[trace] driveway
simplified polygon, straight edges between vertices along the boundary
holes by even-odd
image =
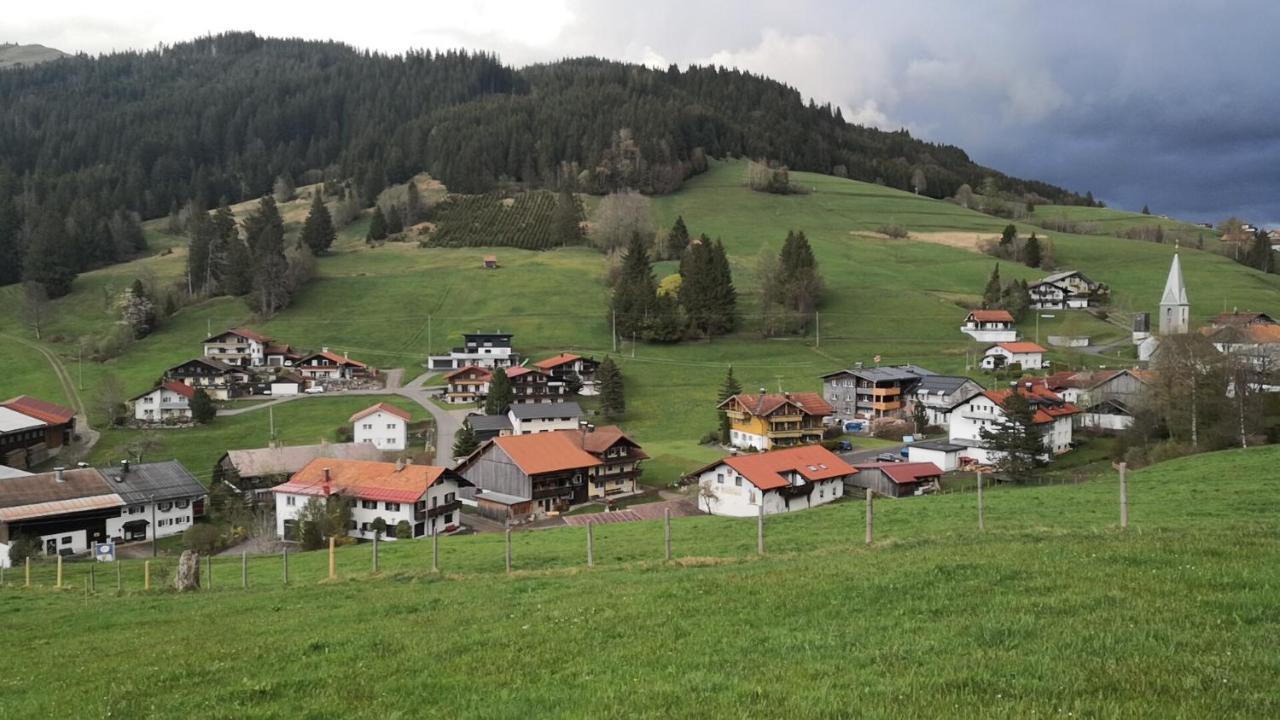
[[[864,463],[876,462],[879,455],[885,453],[891,453],[900,458],[900,451],[903,446],[899,446],[860,450],[855,449],[854,451],[842,453],[838,453],[839,457],[852,465]]]

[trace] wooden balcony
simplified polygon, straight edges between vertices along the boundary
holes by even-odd
[[[897,410],[903,408],[903,403],[900,401],[889,401],[887,402],[871,402],[870,407],[874,410],[883,412]]]

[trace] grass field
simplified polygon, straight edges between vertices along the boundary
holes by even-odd
[[[384,544],[381,574],[369,573],[369,544],[339,549],[337,583],[324,582],[324,552],[293,555],[290,587],[282,588],[279,558],[253,559],[247,592],[239,587],[239,558],[219,558],[212,590],[196,594],[140,593],[141,562],[123,562],[126,593],[117,596],[108,566],[98,566],[99,594],[84,596],[86,562],[66,566],[68,590],[52,590],[52,566],[37,566],[34,589],[0,589],[0,610],[10,643],[9,670],[0,675],[7,715],[194,717],[1011,717],[1274,717],[1280,710],[1274,680],[1280,668],[1274,589],[1280,581],[1278,448],[1265,448],[1184,458],[1131,474],[1131,528],[1118,530],[1115,478],[1078,485],[994,488],[987,493],[987,532],[976,531],[974,494],[877,502],[875,546],[863,546],[863,506],[855,500],[768,520],[766,557],[754,557],[754,522],[702,516],[673,522],[674,563],[662,563],[661,523],[606,525],[596,529],[596,569],[585,570],[581,528],[517,533],[512,545],[516,573],[504,576],[501,535],[443,538],[441,575],[430,574],[428,542]],[[156,581],[170,577],[172,559],[157,563]]]
[[[724,239],[739,293],[743,329],[734,336],[672,346],[620,343],[617,354],[626,377],[628,410],[621,424],[653,454],[645,482],[664,484],[709,458],[696,441],[716,424],[713,409],[716,391],[730,363],[745,388],[817,390],[821,373],[880,355],[884,364],[914,362],[941,372],[963,372],[965,355],[982,349],[958,331],[967,303],[976,301],[994,263],[991,258],[961,248],[873,236],[883,223],[899,223],[912,232],[999,233],[1005,221],[942,202],[869,184],[798,172],[793,176],[812,191],[806,195],[780,196],[752,192],[743,187],[741,163],[718,163],[678,193],[653,200],[655,221],[666,228],[681,214],[692,232]],[[293,306],[269,322],[253,323],[242,301],[223,298],[184,309],[163,328],[108,364],[84,363],[88,396],[108,370],[122,378],[130,395],[146,390],[164,369],[196,354],[206,331],[245,323],[301,348],[328,346],[384,368],[406,367],[408,376],[418,375],[423,357],[459,344],[462,331],[501,329],[514,332],[517,349],[536,358],[564,350],[600,355],[611,351],[602,256],[584,247],[537,253],[515,249],[422,249],[411,243],[365,246],[363,221],[343,230],[333,254],[318,260],[318,276],[300,295]],[[779,249],[789,228],[807,232],[829,288],[820,311],[821,336],[761,340],[754,271],[761,248]],[[1040,232],[1051,237],[1060,266],[1080,269],[1112,287],[1117,313],[1155,309],[1174,248],[1118,238]],[[154,244],[172,252],[82,275],[52,329],[50,346],[71,361],[77,356],[77,338],[112,323],[107,290],[119,289],[142,271],[164,278],[179,278],[185,257],[179,242],[151,231]],[[1196,321],[1233,307],[1280,313],[1280,277],[1263,275],[1212,253],[1183,249],[1183,264]],[[38,355],[9,349],[12,371],[0,377],[0,397],[34,390],[57,398],[56,383]],[[1123,340],[1125,329],[1076,311],[1041,320],[1041,340],[1051,334],[1088,334],[1098,343]],[[1050,356],[1059,367],[1131,362],[1132,350],[1124,345],[1110,358],[1054,351]],[[1035,279],[1041,272],[1003,262],[1002,276]],[[14,316],[2,316],[0,333],[23,333]],[[499,254],[500,271],[481,270],[481,259],[492,252]],[[335,428],[347,415],[335,412],[322,427]],[[247,415],[229,424],[260,422]],[[1021,330],[1031,338],[1035,327],[1027,322]]]

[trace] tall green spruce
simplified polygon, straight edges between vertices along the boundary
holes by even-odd
[[[602,412],[608,419],[619,419],[625,414],[625,390],[623,378],[617,365],[610,356],[606,355],[597,369],[596,377]]]
[[[221,293],[234,296],[245,296],[252,290],[254,279],[254,271],[248,246],[241,237],[234,216],[225,202],[214,215],[212,221],[212,243],[210,259],[210,267],[213,283]]]
[[[742,392],[740,384],[735,378],[732,366],[729,366],[724,380],[720,388],[718,398],[718,404],[722,403],[729,398]],[[730,421],[727,413],[722,410],[718,412],[719,428],[719,441],[727,446],[730,442]]]
[[[325,205],[321,191],[316,191],[314,195],[311,207],[305,220],[300,237],[299,242],[310,249],[313,254],[319,256],[329,249],[336,238],[336,234],[331,215]]]
[[[1006,310],[1017,320],[1022,320],[1031,308],[1031,299],[1027,281],[1014,279],[1004,286],[1001,296],[1000,307]]]
[[[473,429],[469,422],[464,422],[461,427],[455,434],[452,449],[452,453],[454,457],[464,457],[470,454],[479,447],[479,442]]]
[[[803,332],[811,324],[823,290],[823,284],[812,249],[803,231],[797,232],[789,231],[780,252],[776,275],[764,281],[772,285],[770,295],[783,311],[776,325],[790,332]]]
[[[1004,417],[991,426],[980,429],[980,436],[986,446],[995,456],[996,469],[1009,479],[1020,482],[1031,479],[1043,463],[1041,459],[1045,449],[1040,433],[1034,421],[1035,409],[1025,396],[1018,392],[1012,392],[1002,405]]]
[[[1022,252],[1022,258],[1025,265],[1032,268],[1038,268],[1041,262],[1042,258],[1040,243],[1037,235],[1033,232],[1024,245]]]
[[[501,415],[506,413],[514,400],[514,390],[504,368],[499,367],[494,369],[489,385],[489,391],[486,397],[484,411],[488,415]]]
[[[632,238],[623,256],[618,279],[614,288],[610,307],[618,334],[624,338],[648,338],[654,314],[657,310],[657,286],[643,238],[637,232]]]
[[[244,225],[252,271],[252,283],[249,299],[250,305],[260,317],[269,318],[289,304],[291,291],[289,280],[289,264],[284,252],[284,235],[283,222],[274,199],[271,195],[265,195],[259,202],[258,208],[246,218]]]
[[[61,221],[55,217],[44,217],[37,224],[30,244],[26,249],[22,264],[24,281],[37,283],[43,286],[49,299],[54,299],[67,295],[70,291],[72,283],[77,276],[75,251]]]
[[[689,245],[690,239],[688,230],[682,216],[678,216],[672,228],[665,239],[665,256],[669,259],[677,259],[681,257]]]
[[[698,241],[691,243],[681,259],[680,268],[681,283],[678,298],[688,320],[691,331],[706,338],[731,332],[736,327],[736,290],[733,285],[730,266],[722,243],[717,240],[714,244],[703,234]]]
[[[1003,289],[1001,282],[999,268],[999,263],[996,263],[983,292],[983,298],[982,305],[983,309],[996,309],[1001,306],[1003,295]]]
[[[387,221],[381,207],[375,205],[373,210],[369,227],[366,238],[366,242],[373,242],[385,240],[388,234]]]

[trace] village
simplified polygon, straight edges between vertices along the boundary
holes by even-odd
[[[810,388],[745,391],[729,375],[723,397],[706,414],[719,418],[720,432],[711,444],[723,457],[673,477],[645,476],[646,453],[640,442],[609,418],[608,407],[623,381],[613,360],[565,351],[536,361],[519,354],[509,331],[463,333],[463,344],[421,363],[436,383],[407,393],[434,418],[417,424],[405,408],[380,400],[345,418],[344,442],[226,449],[213,468],[187,468],[175,461],[63,466],[58,456],[78,437],[74,410],[24,395],[0,404],[0,562],[8,566],[11,556],[113,557],[180,536],[229,506],[254,515],[261,535],[254,547],[319,546],[319,538],[337,533],[349,541],[404,540],[451,534],[702,514],[743,517],[800,511],[868,493],[891,499],[937,494],[952,478],[984,473],[998,481],[1015,460],[1045,467],[1093,439],[1126,431],[1149,399],[1156,376],[1150,362],[1165,339],[1198,331],[1222,352],[1242,352],[1267,365],[1280,345],[1280,324],[1264,313],[1225,312],[1197,331],[1190,327],[1188,295],[1176,253],[1167,275],[1154,333],[1148,314],[1136,316],[1131,339],[1140,361],[1131,367],[1057,371],[1046,356],[1050,350],[1022,334],[1011,312],[975,308],[958,329],[981,347],[972,364],[975,376],[942,374],[914,365],[855,364],[816,376]],[[254,399],[270,405],[312,397],[384,393],[398,377],[329,347],[307,352],[247,328],[233,328],[205,337],[196,356],[167,370],[154,386],[131,397],[125,424],[177,433],[225,413],[235,400]],[[1035,311],[1087,310],[1106,289],[1075,270],[1052,274],[1028,288]]]

